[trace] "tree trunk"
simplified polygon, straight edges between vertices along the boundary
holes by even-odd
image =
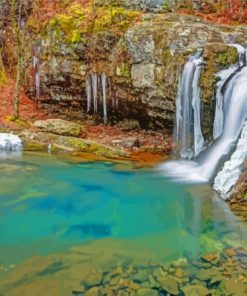
[[[15,89],[14,98],[14,108],[13,112],[14,112],[13,116],[15,119],[19,118],[19,101],[21,86],[21,71],[22,73],[21,66],[21,62],[18,57],[17,73]]]

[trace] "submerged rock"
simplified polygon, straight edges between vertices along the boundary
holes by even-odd
[[[182,292],[184,293],[184,296],[204,296],[211,295],[211,291],[206,288],[206,287],[198,285],[189,285],[182,288]]]

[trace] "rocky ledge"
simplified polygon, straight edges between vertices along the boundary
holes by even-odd
[[[31,151],[47,152],[51,153],[64,152],[79,156],[83,158],[96,159],[133,160],[148,164],[152,164],[166,159],[171,149],[171,136],[163,134],[159,132],[149,131],[141,129],[137,122],[129,120],[122,121],[118,126],[114,127],[102,125],[82,125],[80,122],[76,123],[56,118],[51,120],[51,119],[38,120],[33,123],[28,123],[24,121],[20,124],[16,121],[14,124],[0,126],[0,132],[13,132],[19,135],[22,139],[24,143],[24,151]]]

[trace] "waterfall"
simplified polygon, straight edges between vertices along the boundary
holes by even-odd
[[[242,130],[240,138],[237,144],[236,149],[232,155],[229,161],[225,162],[225,163],[222,169],[217,175],[214,181],[214,189],[220,193],[226,198],[228,198],[228,194],[241,175],[241,169],[245,159],[247,155],[247,123],[246,121],[244,127]]]
[[[22,141],[19,137],[19,136],[11,134],[5,133],[0,133],[0,151],[17,151],[22,150],[22,145],[23,147]]]
[[[237,72],[229,82],[226,90],[223,96],[224,104],[224,108],[223,108],[225,115],[224,125],[222,133],[218,140],[214,142],[212,146],[208,148],[207,152],[202,159],[201,164],[201,173],[206,179],[210,179],[214,174],[217,166],[223,158],[228,156],[232,148],[233,148],[237,141],[244,124],[244,123],[247,118],[247,67],[245,66],[238,72]]]
[[[87,105],[87,112],[89,112],[91,107],[91,82],[89,77],[87,77],[86,80],[86,89]]]
[[[98,92],[98,77],[96,73],[92,74],[93,92],[94,106],[94,113],[97,113],[98,109],[98,96],[97,98]]]
[[[176,147],[178,148],[181,158],[186,158],[190,159],[200,153],[203,147],[204,140],[202,134],[201,128],[200,109],[200,95],[199,80],[203,61],[201,56],[201,52],[199,52],[195,55],[190,57],[188,62],[185,65],[181,77],[180,76],[179,88],[176,101],[177,106],[176,113]]]
[[[103,72],[101,76],[102,86],[103,102],[103,112],[104,120],[104,124],[107,124],[107,98],[106,94],[107,84],[107,77],[105,73]]]
[[[214,139],[216,139],[222,134],[223,128],[224,117],[223,102],[223,89],[228,81],[232,75],[242,67],[245,65],[246,61],[245,54],[245,50],[242,46],[233,44],[230,46],[234,46],[238,51],[239,55],[239,60],[236,64],[231,66],[227,69],[225,69],[217,73],[216,76],[219,80],[217,83],[216,88],[216,103],[215,116],[213,129],[213,133]]]
[[[217,135],[218,137],[211,146],[204,151],[200,153],[196,160],[192,161],[181,160],[168,162],[158,167],[163,173],[184,181],[193,181],[206,182],[212,179],[215,175],[217,170],[231,155],[232,151],[235,147],[246,120],[247,120],[247,68],[246,61],[247,51],[240,46],[236,46],[239,53],[239,61],[237,66],[230,67],[224,79],[224,83],[221,82],[217,87],[221,89],[222,97],[218,97],[220,103],[216,108],[222,103],[222,110],[223,116],[216,115],[216,120],[222,120],[222,131]],[[177,125],[179,129],[182,143],[182,149],[189,147],[191,153],[191,145],[190,140],[184,138],[191,137],[191,128],[187,121],[195,125],[199,118],[192,120],[190,105],[188,102],[181,102],[188,100],[188,93],[193,87],[194,79],[198,79],[199,75],[197,76],[190,59],[190,60],[185,66],[181,79],[179,86],[180,87],[177,102]],[[198,108],[200,97],[193,93],[194,99],[198,102],[193,104]],[[191,72],[194,72],[193,80]],[[216,131],[220,132],[220,128]],[[185,74],[188,77],[183,77]],[[180,140],[177,137],[176,141]],[[196,108],[194,107],[194,114]]]

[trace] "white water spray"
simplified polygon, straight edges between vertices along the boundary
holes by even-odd
[[[241,175],[242,170],[242,166],[246,157],[247,157],[247,123],[246,121],[243,129],[235,151],[234,152],[231,157],[230,160],[225,163],[222,169],[217,175],[214,181],[214,189],[222,194],[226,199],[228,198],[228,194]]]

